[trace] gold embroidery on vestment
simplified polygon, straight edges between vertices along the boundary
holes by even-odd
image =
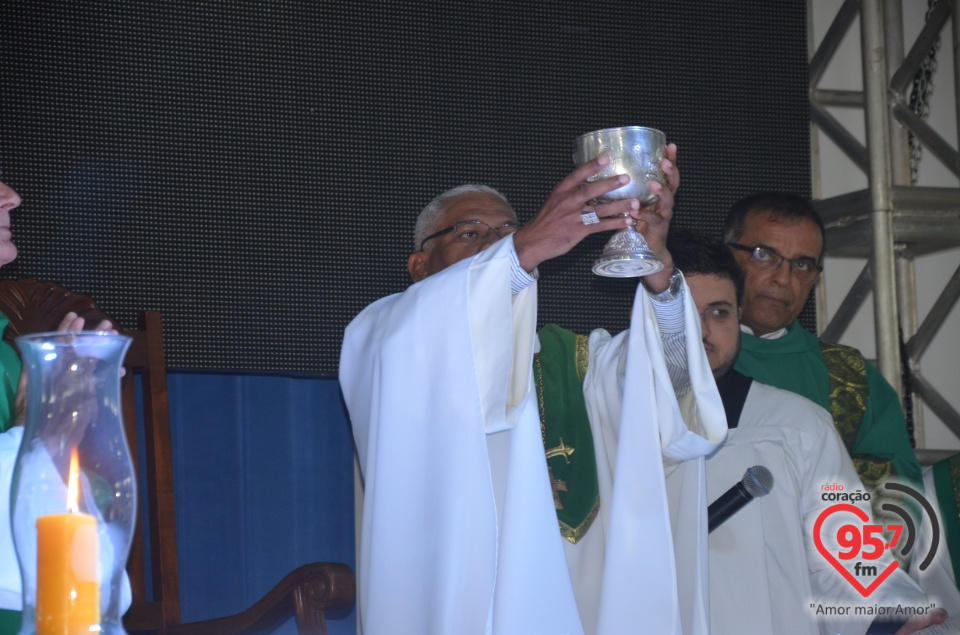
[[[585,519],[583,523],[576,528],[572,527],[566,523],[559,521],[562,536],[567,540],[575,544],[584,535],[598,515],[600,508],[600,499],[598,497],[593,507]]]
[[[574,448],[566,445],[562,437],[560,437],[560,445],[554,448],[546,450],[546,457],[548,460],[558,456],[562,456],[568,465],[570,462],[570,456],[575,452]]]
[[[821,348],[830,383],[830,410],[834,420],[836,429],[849,453],[853,454],[856,440],[867,406],[869,392],[866,377],[866,361],[856,350],[844,346],[821,342]]]
[[[553,469],[548,467],[548,471],[551,484],[551,488],[553,493],[553,497],[556,509],[562,510],[563,506],[559,496],[559,491],[567,492],[568,488],[566,482],[553,477]]]
[[[949,463],[950,469],[951,482],[955,484],[960,483],[960,461],[956,455],[951,458]],[[956,506],[958,510],[958,519],[960,519],[960,487],[954,486],[953,491]]]
[[[576,340],[575,349],[576,371],[581,384],[583,384],[589,363],[589,338],[584,335],[577,335]]]
[[[859,477],[869,491],[872,491],[894,474],[893,464],[891,460],[885,460],[875,456],[869,455],[853,455],[852,459]]]
[[[536,367],[538,375],[537,387],[540,418],[540,423],[542,442],[545,447],[546,445],[545,402],[543,388],[543,378],[542,367],[539,354],[534,354],[534,364]]]
[[[539,353],[534,353],[533,360],[537,375],[537,395],[540,418],[541,436],[547,459],[563,456],[566,463],[570,464],[570,457],[575,451],[575,447],[566,445],[562,437],[558,438],[561,444],[553,448],[547,449],[546,432],[547,428],[543,373],[543,368]],[[558,518],[558,522],[562,537],[575,544],[586,533],[599,513],[600,505],[599,493],[592,507],[581,523],[577,527],[573,527]],[[588,337],[583,335],[576,335],[575,352],[575,359],[576,371],[579,381],[583,384],[589,361]],[[564,510],[559,494],[561,492],[569,492],[568,484],[564,480],[554,479],[552,468],[548,466],[548,471],[556,510]]]

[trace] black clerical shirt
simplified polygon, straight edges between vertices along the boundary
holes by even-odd
[[[743,407],[753,379],[742,374],[731,368],[726,374],[715,381],[723,403],[729,428],[737,428]]]

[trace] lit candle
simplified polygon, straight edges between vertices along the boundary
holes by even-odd
[[[43,516],[37,519],[38,545],[36,616],[36,635],[87,635],[100,631],[99,544],[96,519],[91,515],[79,512],[77,503],[79,496],[79,468],[77,450],[73,448],[68,479],[68,513]]]

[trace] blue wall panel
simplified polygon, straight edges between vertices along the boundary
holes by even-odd
[[[238,374],[170,373],[169,386],[183,620],[194,621],[235,613],[251,605],[293,568],[312,561],[342,561],[354,568],[353,443],[337,380],[302,377]],[[353,635],[357,630],[354,610],[329,621],[330,633]],[[292,620],[276,633],[295,633]]]

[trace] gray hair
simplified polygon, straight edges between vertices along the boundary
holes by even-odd
[[[438,195],[427,204],[418,215],[414,229],[414,250],[419,252],[421,244],[426,237],[440,230],[438,226],[442,221],[446,211],[446,204],[451,200],[462,195],[472,193],[482,193],[494,196],[503,202],[516,220],[516,214],[506,197],[498,191],[486,185],[472,184],[465,184],[450,189]]]

